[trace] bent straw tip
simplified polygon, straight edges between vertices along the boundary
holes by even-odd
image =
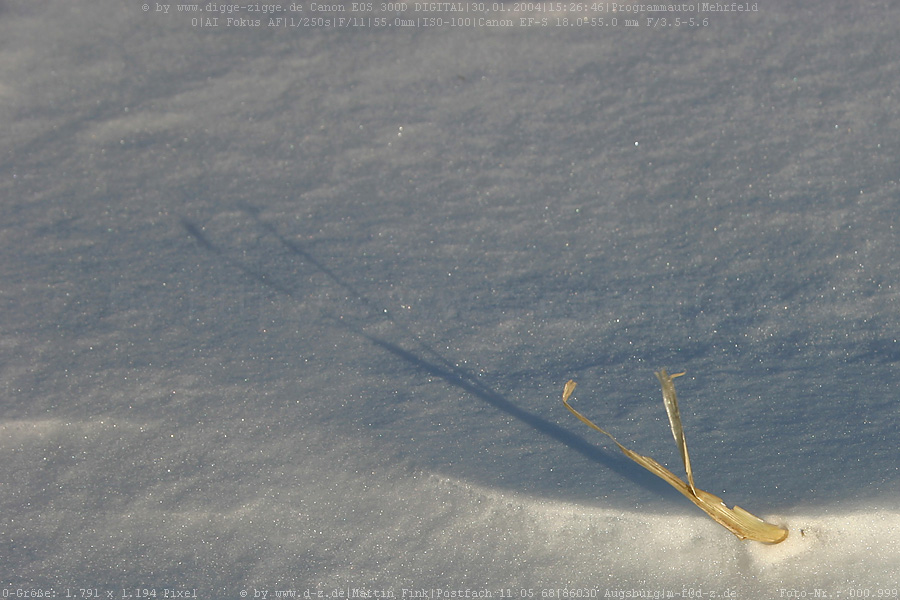
[[[660,379],[666,378],[673,379],[685,375],[687,371],[673,374],[668,374],[666,368],[661,368],[659,372],[655,372],[655,375]]]

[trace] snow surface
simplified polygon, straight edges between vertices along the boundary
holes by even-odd
[[[653,27],[617,28],[327,29],[193,28],[188,16],[113,0],[0,1],[0,253],[0,407],[0,592],[5,597],[51,589],[60,597],[195,590],[198,598],[236,598],[288,590],[330,596],[418,590],[493,592],[495,597],[673,597],[678,598],[897,597],[900,577],[897,367],[900,362],[900,214],[897,161],[900,150],[898,2],[761,1],[755,13],[710,13],[708,27]],[[697,485],[791,530],[787,541],[775,547],[739,540],[572,417],[559,401],[565,380],[579,381],[573,404],[629,447],[681,471],[653,370],[688,371],[677,383]],[[514,15],[555,19],[566,14],[535,12]]]

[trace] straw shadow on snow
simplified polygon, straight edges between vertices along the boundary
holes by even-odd
[[[505,414],[552,440],[562,444],[586,458],[597,463],[662,498],[678,496],[670,487],[617,453],[594,444],[577,434],[521,407],[486,385],[474,374],[452,362],[424,342],[405,326],[396,322],[386,311],[295,241],[285,238],[271,225],[261,220],[255,207],[243,206],[242,210],[253,218],[256,225],[274,238],[292,253],[327,277],[334,284],[364,306],[372,319],[387,319],[416,345],[415,351],[371,334],[343,319],[325,316],[335,324],[370,342],[377,347],[427,375],[438,378]],[[200,226],[182,217],[181,226],[204,250],[213,254],[225,264],[266,287],[281,294],[294,298],[295,294],[290,286],[279,283],[278,278],[254,268],[234,257],[239,253],[230,253],[209,239]]]

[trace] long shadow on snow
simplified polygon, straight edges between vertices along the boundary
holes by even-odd
[[[599,464],[657,495],[674,497],[679,495],[665,484],[628,460],[591,443],[581,436],[518,406],[501,394],[489,388],[473,374],[461,368],[429,346],[405,326],[396,322],[385,309],[379,309],[375,303],[297,243],[285,238],[272,226],[259,218],[257,208],[246,206],[242,209],[252,217],[257,225],[275,238],[287,249],[323,274],[365,307],[372,318],[385,319],[415,340],[419,353],[368,333],[343,319],[331,318],[334,323],[367,340],[377,347],[400,359],[426,374],[440,379],[521,422],[543,435],[566,446],[588,459]],[[181,223],[186,232],[205,249],[230,266],[257,282],[277,292],[295,298],[293,290],[267,274],[254,269],[229,255],[206,236],[200,227],[183,217]]]

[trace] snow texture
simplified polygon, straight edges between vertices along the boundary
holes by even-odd
[[[646,14],[621,13],[619,27],[321,28],[191,27],[191,16],[114,0],[0,1],[0,301],[0,592],[6,597],[52,589],[60,598],[193,591],[198,598],[241,598],[289,590],[321,597],[493,592],[495,598],[641,597],[698,598],[896,598],[900,585],[900,474],[898,378],[900,359],[900,138],[898,2],[759,1],[757,11],[708,13],[708,27],[649,26]],[[791,531],[776,547],[739,540],[570,415],[559,400],[565,380],[579,381],[572,404],[628,446],[682,473],[653,370],[688,371],[676,382],[697,485]],[[567,12],[515,12],[553,21]]]

